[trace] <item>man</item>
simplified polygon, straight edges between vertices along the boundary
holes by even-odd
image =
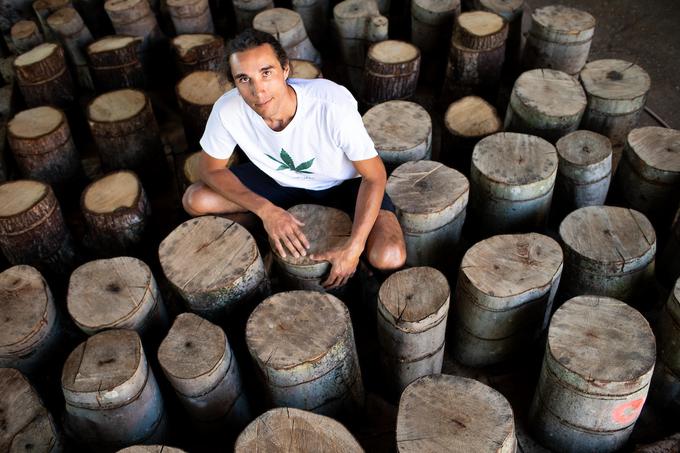
[[[183,197],[184,208],[191,215],[252,212],[258,216],[280,255],[305,256],[310,245],[301,228],[303,224],[285,209],[297,204],[312,203],[338,207],[354,214],[351,236],[343,246],[309,257],[331,263],[330,274],[323,284],[328,288],[343,286],[353,274],[363,252],[374,269],[386,271],[396,269],[404,264],[406,254],[403,235],[391,202],[384,192],[386,181],[385,169],[363,125],[355,100],[345,88],[326,80],[287,80],[290,70],[287,56],[278,41],[271,35],[251,29],[240,34],[230,43],[229,76],[237,88],[225,94],[215,103],[200,143],[203,149],[199,169],[202,181],[189,187]],[[226,169],[226,163],[237,144],[252,162]]]

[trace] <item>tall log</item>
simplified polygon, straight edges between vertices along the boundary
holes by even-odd
[[[311,61],[317,64],[321,64],[321,59],[320,55],[309,39],[302,20],[299,14],[293,11],[283,8],[273,8],[260,12],[253,20],[253,28],[266,32],[274,36],[281,44],[289,58],[302,59]]]
[[[236,23],[237,33],[249,28],[253,27],[253,20],[257,14],[265,10],[274,8],[274,0],[232,0],[234,11],[236,18]]]
[[[20,90],[28,107],[33,107],[41,105],[54,105],[66,110],[70,107],[74,101],[73,83],[65,61],[63,48],[57,44],[51,43],[43,43],[16,58],[13,63],[13,67]]]
[[[184,34],[173,38],[172,44],[177,60],[180,72],[184,76],[188,75],[192,72],[197,71],[213,71],[226,75],[227,68],[226,53],[224,41],[222,37],[216,35],[206,34]]]
[[[213,21],[208,0],[168,0],[167,5],[175,30],[176,34],[203,33],[214,33],[214,28]]]
[[[142,38],[140,49],[141,59],[147,70],[151,70],[152,61],[156,55],[152,55],[160,50],[160,45],[164,37],[157,22],[156,17],[147,0],[106,0],[104,7],[117,34],[133,36]]]
[[[18,54],[27,52],[44,41],[43,37],[35,23],[31,20],[22,20],[15,23],[10,30],[11,39],[15,49]]]
[[[102,93],[127,88],[134,88],[141,89],[145,87],[145,77],[140,58],[141,39],[137,37],[115,35],[105,37],[88,45],[86,50],[93,78],[98,92]]]
[[[45,41],[54,41],[58,40],[58,37],[47,24],[47,17],[61,8],[73,6],[71,0],[35,0],[32,5],[35,14],[38,19],[41,26],[42,32],[45,37]]]
[[[461,9],[460,0],[413,0],[411,3],[411,41],[425,54],[430,54],[445,55],[447,48],[447,38],[452,35],[453,27],[455,20],[461,13]]]
[[[673,222],[671,226],[666,245],[659,254],[656,270],[658,276],[667,287],[672,286],[675,281],[680,277],[680,261],[677,256],[680,256],[680,209],[677,209]]]
[[[49,16],[47,19],[48,26],[58,35],[65,48],[69,58],[76,72],[78,83],[81,88],[92,91],[95,89],[85,56],[85,47],[94,40],[89,30],[76,10],[71,7],[66,7],[58,10]]]
[[[506,52],[504,66],[512,74],[518,71],[520,65],[522,50],[522,21],[525,3],[524,0],[474,0],[475,9],[494,13],[502,17],[508,24],[508,35],[506,43]]]
[[[293,8],[300,16],[303,22],[305,28],[314,46],[318,48],[323,45],[326,40],[329,23],[330,8],[331,4],[330,0],[293,0],[292,3]]]
[[[407,42],[392,40],[385,40],[372,45],[367,52],[364,69],[361,99],[368,105],[373,105],[390,100],[409,98],[414,94],[417,86],[420,69],[421,58],[419,48]]]

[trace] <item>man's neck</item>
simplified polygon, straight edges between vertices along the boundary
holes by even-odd
[[[281,111],[271,118],[263,118],[268,127],[275,131],[281,131],[291,122],[295,115],[297,110],[297,95],[294,89],[289,85],[287,85],[287,90],[286,99],[282,105]]]

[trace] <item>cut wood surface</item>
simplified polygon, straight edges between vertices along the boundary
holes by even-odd
[[[178,60],[180,71],[183,75],[187,75],[194,71],[200,70],[215,71],[222,74],[226,74],[226,53],[224,39],[220,36],[209,34],[182,34],[172,39],[172,45]]]
[[[411,97],[415,92],[420,71],[421,58],[419,48],[407,42],[395,40],[385,40],[371,45],[367,52],[364,69],[362,92],[362,98],[368,105],[374,105],[386,101],[396,99],[405,99]]]
[[[13,25],[10,31],[11,40],[17,52],[15,53],[23,53],[28,51],[39,44],[43,43],[44,39],[35,22],[31,20],[20,20]]]
[[[321,64],[321,59],[320,55],[311,42],[308,37],[301,17],[297,12],[284,8],[272,8],[260,12],[253,20],[252,27],[258,30],[266,32],[274,36],[281,44],[286,51],[289,58],[303,59],[311,61],[317,64]]]
[[[400,399],[397,423],[397,450],[401,453],[413,452],[424,453],[444,451],[496,452],[503,453],[516,452],[516,442],[513,412],[507,400],[497,391],[475,380],[461,377],[445,375],[424,376],[406,388]]]
[[[90,211],[95,214],[100,214],[111,213],[119,209],[131,208],[135,206],[138,200],[140,190],[139,181],[132,172],[124,171],[110,174],[93,183],[89,188],[84,191],[83,205]]]
[[[502,17],[494,13],[483,11],[470,11],[457,16],[453,39],[466,48],[478,50],[494,49],[505,44],[507,37],[507,26]]]
[[[12,63],[20,90],[28,107],[50,104],[65,108],[69,107],[74,100],[73,85],[65,60],[63,48],[57,44],[51,43],[43,43],[18,56]]]
[[[207,0],[168,0],[167,5],[175,30],[176,34],[199,33],[214,33],[214,26],[209,4]]]
[[[25,180],[14,181],[0,185],[0,217],[10,217],[27,211],[48,195],[49,190],[48,186],[37,181]]]
[[[128,120],[133,118],[141,112],[148,102],[145,94],[141,91],[129,89],[118,90],[118,91],[104,94],[97,97],[89,106],[88,111],[88,115],[91,120],[97,122],[105,122],[110,123]]]
[[[240,32],[248,28],[253,27],[253,20],[257,14],[265,10],[274,8],[274,0],[232,0],[236,21],[236,28],[238,32]]]
[[[588,108],[613,115],[629,113],[642,108],[651,85],[651,80],[646,71],[636,64],[624,60],[608,59],[591,61],[584,67],[579,76],[588,96]]]
[[[290,78],[313,79],[324,77],[323,76],[319,67],[313,63],[309,61],[296,59],[289,60],[290,68]]]
[[[409,324],[423,321],[437,314],[442,307],[447,303],[450,291],[449,286],[443,274],[435,269],[427,267],[417,267],[400,271],[387,278],[380,288],[379,293],[379,309],[384,308],[383,313],[389,316],[389,320],[396,326],[410,333]],[[421,284],[426,281],[428,282],[428,289],[421,288]],[[416,326],[414,332],[419,332]]]
[[[115,35],[102,38],[90,44],[86,49],[94,79],[98,89],[102,92],[111,91],[124,88],[142,88],[145,83],[144,73],[139,56],[141,41],[139,37]]]
[[[185,453],[185,451],[177,448],[163,445],[137,445],[129,447],[120,450],[116,453]]]
[[[236,441],[235,453],[246,453],[254,451],[265,451],[273,453],[296,453],[315,452],[338,453],[360,453],[364,450],[344,426],[331,418],[298,409],[283,407],[267,411],[256,419],[241,433]]]

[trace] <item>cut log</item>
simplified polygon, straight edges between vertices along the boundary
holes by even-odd
[[[181,168],[181,174],[180,178],[183,182],[185,188],[201,180],[199,173],[199,164],[200,156],[203,151],[197,151],[199,152],[192,153],[185,158]],[[232,153],[227,163],[226,168],[228,168],[238,163],[238,153]]]
[[[66,110],[71,106],[74,101],[73,83],[65,61],[63,48],[57,44],[51,43],[43,43],[16,58],[13,63],[13,67],[20,90],[28,107],[44,105],[54,105]]]
[[[403,41],[387,40],[372,45],[368,50],[364,70],[362,92],[362,100],[368,105],[373,105],[390,100],[410,98],[416,90],[420,68],[420,52],[418,48],[411,44]]]
[[[627,442],[647,396],[656,354],[655,338],[649,325],[641,314],[621,301],[607,297],[581,296],[568,301],[556,312],[551,320],[541,374],[530,412],[529,420],[534,433],[542,444],[556,451],[571,452],[595,451],[602,452],[618,451]]]
[[[158,349],[158,359],[165,375],[173,387],[181,403],[200,429],[216,434],[220,434],[229,429],[241,429],[252,419],[248,400],[242,386],[238,363],[224,332],[220,327],[194,314],[185,313],[178,316]]]
[[[137,37],[116,35],[104,37],[87,46],[86,51],[97,90],[102,93],[127,88],[135,88],[140,89],[145,86],[145,77],[139,55],[141,43],[141,39]]]
[[[61,110],[48,106],[42,106],[20,112],[7,124],[8,141],[18,167],[23,177],[43,181],[56,187],[64,187],[76,180],[81,171],[79,158],[66,117]]]
[[[235,447],[235,453],[247,453],[255,451],[266,451],[270,453],[299,452],[352,453],[361,453],[365,451],[344,426],[331,418],[305,411],[292,408],[275,408],[261,415],[248,425],[246,429],[239,435]]]
[[[13,25],[10,31],[11,39],[17,54],[24,53],[30,50],[36,46],[44,42],[43,36],[40,32],[36,23],[31,20],[21,20]]]
[[[232,0],[236,21],[237,32],[240,32],[248,28],[253,28],[253,20],[257,14],[265,10],[274,8],[274,0]]]
[[[498,235],[477,243],[466,252],[460,267],[453,307],[453,321],[451,350],[455,358],[464,365],[478,367],[500,363],[517,357],[531,348],[543,332],[552,313],[552,305],[559,283],[563,266],[563,255],[559,244],[549,237],[535,233],[514,235]]]
[[[216,35],[206,34],[186,34],[175,37],[172,41],[172,45],[176,56],[180,72],[184,77],[195,71],[214,71],[226,75],[227,67],[226,53],[224,41],[222,37]]]
[[[514,73],[519,69],[522,50],[522,22],[525,0],[474,0],[475,9],[494,13],[502,17],[508,24],[508,36],[506,42],[506,51],[504,67],[510,69],[510,73]]]
[[[186,453],[185,451],[177,448],[163,445],[137,445],[129,447],[120,450],[116,453]]]
[[[177,34],[202,33],[214,33],[214,28],[213,21],[208,0],[167,0],[167,7]]]
[[[657,274],[666,286],[669,287],[680,277],[680,259],[677,258],[680,256],[680,208],[676,212],[668,237],[666,245],[660,253],[656,270]]]
[[[574,77],[559,71],[547,69],[538,69],[525,72],[515,81],[505,119],[505,131],[518,132],[539,136],[554,144],[560,137],[577,130],[587,104],[586,95],[580,84]]]
[[[289,60],[290,70],[290,78],[312,79],[321,78],[323,77],[321,70],[318,66],[311,62],[304,60],[293,59]]]
[[[85,47],[93,41],[92,35],[79,14],[73,7],[66,7],[58,10],[52,14],[47,19],[47,24],[55,33],[63,44],[70,61],[75,69],[77,81],[80,87],[85,90],[94,91],[94,84],[87,63],[85,51]]]
[[[47,17],[61,8],[73,6],[70,0],[35,0],[32,5],[34,11],[39,21],[43,35],[45,36],[45,41],[56,41],[58,37],[47,24]]]
[[[128,35],[142,38],[140,49],[142,57],[141,57],[143,64],[148,65],[151,57],[147,52],[157,46],[164,38],[158,24],[155,16],[147,0],[106,0],[104,7],[117,35]]]
[[[293,0],[292,3],[293,8],[300,16],[303,22],[305,28],[313,44],[317,47],[322,46],[326,40],[329,23],[330,8],[331,4],[330,0]]]
[[[65,419],[68,428],[77,442],[95,449],[115,449],[140,443],[157,443],[163,439],[166,429],[166,421],[163,399],[153,373],[149,366],[138,334],[131,330],[107,330],[90,337],[73,351],[66,360],[62,373],[61,384],[66,404]]]
[[[656,331],[658,348],[657,363],[653,378],[653,383],[649,395],[657,406],[665,409],[669,409],[677,414],[680,407],[680,340],[680,293],[680,279],[678,279],[659,317]]]
[[[246,327],[246,341],[251,355],[256,364],[269,401],[274,406],[292,407],[338,418],[351,419],[364,405],[364,393],[349,312],[346,306],[334,296],[314,291],[290,291],[273,295],[257,306],[249,318]]]
[[[253,28],[266,32],[274,36],[281,44],[289,58],[308,60],[318,64],[322,63],[320,55],[311,42],[308,37],[302,19],[299,14],[294,11],[283,8],[272,8],[260,12],[253,20]]]
[[[460,0],[413,0],[411,3],[411,42],[417,46],[425,55],[430,54],[445,56],[447,49],[448,37],[452,36],[453,27],[455,20],[461,13],[461,9]]]

